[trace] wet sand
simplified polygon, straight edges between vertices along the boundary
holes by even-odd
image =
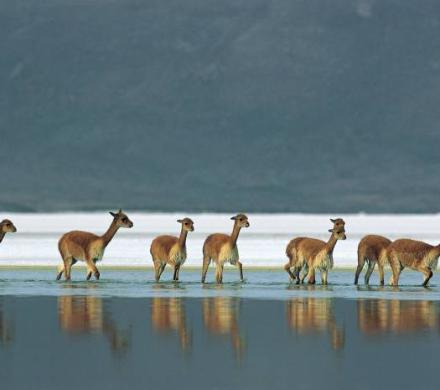
[[[264,292],[255,298],[243,297],[232,283],[222,289],[209,288],[207,296],[192,296],[191,283],[182,282],[180,287],[165,282],[148,297],[105,296],[96,292],[112,287],[104,281],[93,283],[78,282],[79,289],[61,283],[53,285],[59,293],[48,295],[7,294],[11,279],[1,279],[0,284],[3,293],[0,297],[0,381],[2,388],[10,390],[21,389],[168,389],[172,388],[195,389],[353,389],[438,389],[440,382],[437,374],[440,352],[440,303],[424,289],[427,299],[400,299],[400,292],[387,294],[387,298],[319,296],[320,287],[291,290],[285,282],[283,299],[264,299]],[[35,275],[23,279],[23,274],[17,273],[23,284],[35,285]],[[230,294],[220,294],[224,291],[235,292]],[[258,277],[252,273],[249,279]]]

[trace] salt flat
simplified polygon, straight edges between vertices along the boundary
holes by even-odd
[[[357,244],[363,235],[372,233],[384,235],[392,239],[403,237],[423,240],[433,244],[440,243],[440,215],[370,215],[358,214],[336,215],[282,214],[249,214],[251,227],[243,230],[239,238],[239,251],[244,266],[265,267],[280,267],[286,262],[285,247],[290,239],[297,236],[309,236],[326,240],[330,235],[326,232],[331,226],[330,217],[343,217],[346,222],[347,240],[338,242],[334,251],[335,267],[354,267],[357,261],[356,256]],[[19,266],[55,266],[60,260],[56,242],[63,233],[72,230],[84,230],[102,234],[111,222],[111,217],[105,211],[89,213],[69,213],[41,214],[0,212],[3,219],[7,217],[13,220],[19,231],[15,234],[7,235],[0,247],[0,265]],[[153,238],[160,234],[178,234],[179,225],[175,221],[184,216],[190,216],[195,222],[195,231],[188,236],[187,245],[188,258],[186,266],[200,266],[202,259],[202,244],[207,235],[216,232],[229,232],[233,229],[229,214],[155,213],[127,213],[135,224],[131,230],[121,229],[107,248],[102,265],[113,266],[140,266],[151,265],[149,247]]]

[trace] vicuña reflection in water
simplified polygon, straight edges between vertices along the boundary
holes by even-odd
[[[117,352],[124,352],[130,347],[130,331],[123,331],[117,327],[109,314],[104,310],[102,299],[98,297],[90,296],[60,296],[58,299],[58,309],[59,323],[62,330],[70,334],[79,335],[94,333],[104,334],[109,341],[112,351]]]
[[[288,326],[300,335],[325,333],[329,334],[332,348],[336,350],[343,349],[345,344],[345,332],[344,327],[338,326],[335,317],[332,299],[318,299],[310,298],[298,298],[290,300],[286,304],[286,311]]]
[[[0,346],[6,345],[10,344],[13,340],[14,331],[13,328],[12,322],[8,319],[3,300],[4,299],[0,298]]]
[[[151,318],[153,329],[162,333],[175,332],[178,334],[181,348],[185,351],[190,349],[192,339],[191,334],[191,330],[189,330],[186,319],[185,308],[181,298],[168,298],[154,297],[151,302]]]
[[[233,349],[235,354],[238,359],[241,359],[244,353],[245,345],[243,338],[240,333],[238,318],[239,316],[240,301],[238,298],[224,297],[215,297],[211,298],[205,298],[202,303],[203,309],[203,322],[210,335],[219,336],[226,336],[230,337]]]
[[[357,302],[358,316],[358,324],[361,331],[368,335],[375,335],[387,333],[408,333],[421,332],[427,330],[436,330],[440,329],[440,316],[438,312],[438,303],[430,301],[412,301],[390,300],[378,299],[380,300],[360,300]]]

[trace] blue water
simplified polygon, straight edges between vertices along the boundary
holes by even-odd
[[[318,279],[318,284],[314,286],[289,284],[287,274],[282,270],[245,270],[245,283],[239,282],[237,269],[225,270],[224,284],[219,286],[214,283],[214,269],[209,270],[206,284],[200,284],[200,271],[193,269],[182,270],[179,282],[171,282],[171,270],[165,271],[160,282],[155,283],[152,269],[126,269],[118,270],[101,268],[101,280],[86,281],[84,268],[75,268],[72,275],[73,281],[55,281],[55,270],[34,268],[36,269],[0,269],[0,295],[33,296],[87,295],[101,297],[191,297],[195,298],[212,297],[230,297],[277,300],[287,300],[295,297],[336,298],[361,299],[365,298],[440,301],[440,275],[435,275],[429,288],[421,288],[422,275],[416,272],[403,271],[400,281],[401,285],[397,288],[389,286],[379,287],[377,274],[373,274],[369,286],[363,286],[363,275],[361,275],[359,286],[353,286],[354,270],[335,270],[330,274],[328,286],[321,286]],[[389,271],[385,276],[386,282],[390,276]]]
[[[187,269],[181,272],[181,282],[169,282],[171,272],[166,272],[161,283],[152,282],[153,274],[150,269],[113,270],[103,267],[100,281],[84,281],[84,270],[76,268],[71,282],[55,281],[55,269],[0,269],[0,383],[3,389],[14,390],[139,389],[241,389],[315,389],[340,390],[365,389],[388,390],[439,389],[438,358],[440,352],[440,292],[435,275],[431,288],[420,287],[421,275],[404,271],[400,288],[377,287],[377,275],[373,276],[371,287],[353,286],[353,271],[334,270],[331,274],[329,287],[289,285],[285,272],[281,270],[245,270],[246,283],[239,283],[236,270],[226,271],[222,287],[212,283],[213,269],[209,275],[210,284],[200,285],[200,271]]]

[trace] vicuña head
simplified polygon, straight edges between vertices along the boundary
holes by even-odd
[[[123,213],[121,209],[119,211],[115,213],[110,211],[109,214],[113,216],[115,225],[119,228],[121,227],[126,228],[131,228],[133,227],[133,223],[128,217],[125,213]]]
[[[342,218],[338,218],[334,219],[330,218],[330,221],[334,224],[334,228],[338,228],[343,227],[345,226],[345,222]]]
[[[63,260],[63,264],[58,267],[57,281],[61,277],[64,272],[66,280],[70,280],[71,274],[71,267],[78,261],[84,261],[87,266],[87,280],[89,280],[93,274],[99,280],[100,274],[96,266],[96,262],[100,261],[104,254],[105,249],[116,233],[119,228],[129,228],[133,227],[133,222],[120,209],[117,213],[111,212],[113,220],[105,233],[100,236],[92,233],[81,231],[72,231],[63,235],[59,241],[58,245],[59,251]]]
[[[338,240],[346,240],[345,228],[343,227],[336,227],[332,229],[327,230]]]
[[[194,222],[189,218],[183,218],[185,219],[180,219],[176,221],[181,224],[184,231],[194,231]]]
[[[12,221],[8,219],[4,219],[4,220],[0,222],[0,241],[1,243],[6,233],[15,233],[17,230]]]
[[[236,216],[230,217],[232,218],[230,219],[235,221],[235,225],[241,228],[246,227],[244,228],[248,228],[250,225],[248,221],[248,217],[244,214],[237,214]]]

